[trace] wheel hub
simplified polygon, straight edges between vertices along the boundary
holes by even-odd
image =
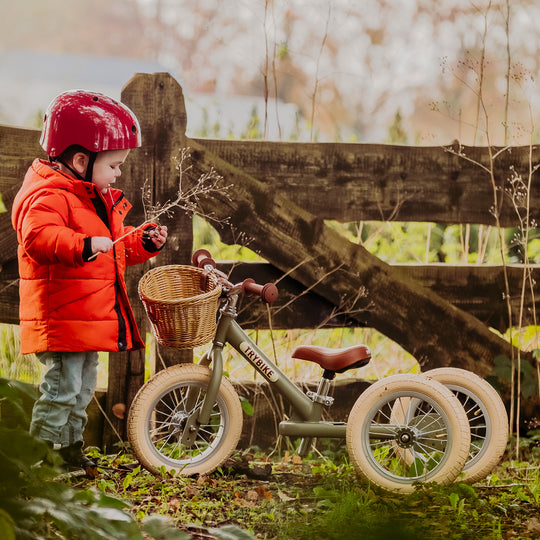
[[[399,447],[404,448],[408,448],[414,445],[416,439],[416,435],[412,429],[408,428],[400,428],[397,434],[396,441]]]
[[[181,411],[176,413],[171,416],[170,427],[170,433],[173,434],[183,431],[188,417],[187,412]]]

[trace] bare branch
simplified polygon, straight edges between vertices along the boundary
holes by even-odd
[[[208,172],[202,173],[193,185],[184,189],[185,174],[193,167],[189,162],[190,156],[190,151],[189,147],[180,148],[179,155],[174,158],[176,162],[176,168],[178,172],[178,191],[174,200],[163,203],[152,203],[152,195],[149,183],[147,179],[142,188],[142,200],[145,218],[143,222],[115,240],[114,244],[152,223],[159,224],[160,217],[165,216],[170,217],[178,208],[192,215],[196,214],[208,220],[222,223],[227,221],[218,219],[212,214],[207,214],[199,210],[199,198],[217,193],[226,195],[230,185],[222,185],[223,177],[212,167]],[[94,259],[98,254],[91,255],[90,260]]]

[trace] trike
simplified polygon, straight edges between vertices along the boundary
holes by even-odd
[[[280,370],[237,323],[237,306],[241,295],[258,296],[263,302],[272,303],[279,294],[273,283],[261,285],[249,279],[234,285],[218,270],[208,251],[200,250],[193,254],[193,266],[170,265],[151,269],[140,281],[139,292],[159,343],[178,348],[191,348],[200,341],[213,342],[198,364],[178,364],[159,371],[144,384],[135,397],[128,416],[128,437],[137,459],[148,469],[155,472],[164,470],[185,476],[210,473],[220,466],[236,448],[242,431],[243,412],[237,391],[224,374],[223,350],[228,345],[235,349],[290,406],[292,414],[279,423],[279,434],[301,440],[297,454],[306,456],[314,438],[339,438],[345,440],[350,458],[359,476],[387,490],[410,492],[418,482],[452,483],[462,472],[467,463],[481,453],[482,448],[471,446],[471,420],[456,393],[434,377],[406,374],[389,376],[370,385],[356,400],[346,422],[324,421],[323,414],[333,403],[330,392],[335,375],[367,364],[371,358],[370,348],[362,344],[340,349],[332,349],[308,345],[298,346],[292,355],[295,359],[317,363],[323,369],[317,391],[304,391]],[[476,397],[476,392],[467,390],[467,400]],[[485,417],[489,420],[489,412],[484,409]],[[480,435],[485,440],[485,428]]]

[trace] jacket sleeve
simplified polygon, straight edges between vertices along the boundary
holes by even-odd
[[[45,194],[31,202],[23,219],[20,230],[20,241],[23,248],[29,256],[39,264],[48,265],[59,263],[71,267],[78,267],[84,264],[82,256],[86,234],[77,232],[68,227],[67,218],[69,214],[68,204],[64,197],[60,197],[54,194]]]
[[[135,227],[125,226],[122,234],[131,233],[123,239],[126,249],[126,265],[134,265],[142,263],[155,256],[159,251],[154,246],[152,242],[152,248],[145,242],[146,230],[154,228],[158,225],[151,223],[143,228],[135,230]]]

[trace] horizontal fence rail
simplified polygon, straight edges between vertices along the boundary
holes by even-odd
[[[445,223],[493,223],[489,203],[478,204],[479,200],[492,200],[490,181],[479,167],[441,148],[403,147],[387,145],[376,145],[325,143],[282,143],[255,141],[195,140],[224,159],[285,193],[300,206],[323,218],[340,221],[383,220],[390,217],[394,220]],[[503,267],[491,265],[408,264],[392,265],[490,326],[502,331],[506,330],[508,318],[504,294]],[[27,169],[35,156],[45,157],[39,145],[39,130],[0,126],[0,188],[5,204],[9,209]],[[285,279],[281,285],[284,304],[301,295],[288,309],[282,309],[273,322],[277,329],[297,325],[314,328],[324,325],[352,324],[345,316],[331,317],[333,306],[311,293],[302,294],[302,288],[291,279]],[[17,244],[9,213],[0,214],[0,322],[18,325],[18,294],[16,254]],[[501,186],[508,171],[508,155],[527,168],[528,148],[510,148],[496,160],[496,175]],[[513,319],[517,320],[520,309],[520,286],[523,270],[519,265],[511,265],[508,270],[510,276]],[[252,266],[256,278],[281,279],[282,274],[270,265],[266,266]],[[540,182],[534,182],[531,194],[531,218],[540,218]],[[468,148],[460,150],[479,163],[489,163],[489,156],[485,148]],[[243,322],[261,327],[267,323],[255,304]],[[503,222],[513,226],[517,225],[515,212],[506,196]],[[523,313],[527,323],[531,321],[534,306],[532,295],[526,295]],[[532,278],[538,281],[538,266],[532,266]],[[183,263],[187,261],[172,259],[171,263]]]

